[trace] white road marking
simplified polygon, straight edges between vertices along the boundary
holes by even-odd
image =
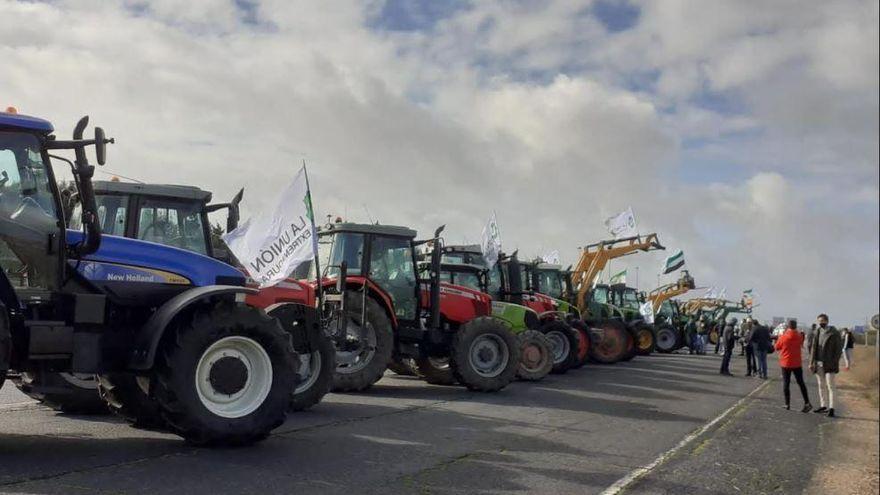
[[[24,410],[32,408],[38,405],[40,403],[36,401],[21,401],[23,402],[18,402],[6,404],[0,404],[0,411],[13,411]]]
[[[757,387],[719,415],[698,429],[692,432],[685,437],[675,446],[660,455],[647,465],[638,468],[632,471],[601,492],[601,495],[616,495],[640,478],[649,473],[701,435],[724,419],[751,397],[761,391],[769,385],[771,381],[766,381]]]

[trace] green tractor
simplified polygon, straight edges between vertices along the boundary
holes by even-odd
[[[587,311],[593,317],[620,321],[626,325],[634,339],[634,344],[624,356],[623,360],[630,360],[637,355],[650,355],[654,350],[656,342],[656,337],[653,327],[645,322],[639,308],[644,301],[637,290],[622,283],[616,284],[596,284],[589,292],[587,298]]]

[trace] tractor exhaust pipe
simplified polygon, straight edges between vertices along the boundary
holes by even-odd
[[[445,224],[436,229],[434,233],[432,254],[431,255],[430,284],[431,328],[439,328],[441,312],[440,309],[440,279],[443,244],[440,236],[445,228]]]

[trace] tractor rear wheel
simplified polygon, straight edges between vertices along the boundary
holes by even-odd
[[[621,361],[630,361],[637,355],[636,334],[634,328],[627,327],[627,336],[626,352]]]
[[[533,330],[528,330],[521,333],[517,336],[520,344],[521,357],[517,373],[517,377],[522,380],[531,381],[537,381],[542,379],[552,370],[553,364],[552,344],[548,337],[540,332]]]
[[[502,323],[491,317],[478,317],[462,325],[454,335],[450,362],[455,378],[470,390],[485,392],[499,391],[515,379],[521,357],[518,340]]]
[[[591,344],[591,339],[588,326],[581,319],[574,319],[569,322],[569,324],[578,334],[577,362],[573,368],[574,369],[578,369],[584,366],[589,361],[589,352]]]
[[[551,373],[558,374],[563,374],[573,367],[577,361],[577,352],[579,346],[577,333],[567,324],[558,320],[552,320],[547,322],[541,327],[541,331],[551,342],[551,348],[553,355],[553,367]]]
[[[600,364],[612,364],[624,359],[628,350],[628,344],[631,343],[631,336],[623,323],[619,321],[610,319],[604,319],[586,322],[590,329],[591,338],[590,357],[591,360]]]
[[[452,370],[450,363],[449,358],[429,357],[419,358],[414,360],[417,371],[417,375],[428,383],[438,385],[455,385],[457,382]]]
[[[361,324],[362,298],[349,293],[345,299],[347,323],[347,331],[342,342],[336,341],[336,371],[334,375],[333,391],[363,391],[381,379],[392,357],[394,346],[394,338],[390,319],[375,300],[368,297],[366,301],[366,322]],[[337,324],[334,319],[328,324],[332,327]]]
[[[325,335],[318,323],[309,328],[309,320],[305,312],[315,309],[292,303],[280,303],[267,308],[267,314],[271,317],[277,319],[283,328],[294,337],[294,349],[298,353],[300,364],[297,370],[297,384],[291,395],[289,411],[300,411],[305,410],[319,403],[326,394],[330,391],[336,366],[335,362],[336,351],[331,339]]]
[[[112,412],[128,421],[133,427],[154,430],[167,430],[167,426],[161,416],[161,410],[157,401],[149,396],[148,390],[144,389],[149,386],[142,378],[140,383],[135,375],[127,373],[115,373],[98,376],[98,390],[101,397]]]
[[[276,319],[269,317],[264,311],[248,306],[222,302],[215,305],[198,308],[182,318],[157,353],[152,377],[155,397],[159,405],[161,414],[171,430],[194,445],[246,445],[266,438],[272,430],[284,422],[292,391],[296,388],[297,372],[300,363],[289,336]]]
[[[656,348],[659,353],[669,353],[678,348],[679,338],[677,330],[670,325],[662,325],[656,330],[657,339]]]
[[[412,359],[398,356],[394,356],[388,365],[388,369],[398,375],[405,376],[417,376],[415,369],[416,365]]]
[[[108,408],[98,393],[97,381],[94,375],[66,373],[38,369],[30,371],[23,372],[12,380],[19,390],[30,397],[55,410],[70,414],[82,414],[86,415],[109,414]]]
[[[709,331],[708,336],[708,340],[711,344],[716,345],[718,344],[720,338],[719,336],[719,332],[715,329],[713,329]]]
[[[635,337],[636,351],[637,355],[644,356],[649,355],[654,352],[656,344],[656,336],[652,327],[646,324],[642,324],[635,327]]]

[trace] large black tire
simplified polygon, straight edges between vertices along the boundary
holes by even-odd
[[[553,356],[553,365],[551,373],[556,374],[563,374],[576,365],[578,361],[579,336],[568,324],[559,320],[551,320],[544,323],[540,330],[551,342],[551,349]]]
[[[518,340],[503,324],[491,317],[479,317],[461,326],[454,335],[450,362],[455,378],[470,390],[485,392],[494,392],[502,389],[515,379],[521,357]]]
[[[289,335],[274,318],[270,318],[264,311],[248,306],[222,302],[215,305],[205,305],[182,317],[173,328],[169,328],[157,355],[152,377],[155,397],[159,404],[161,414],[171,430],[194,445],[246,445],[266,438],[272,430],[284,422],[292,391],[296,385],[296,371],[300,364]]]
[[[532,330],[528,330],[521,333],[517,336],[520,346],[521,357],[517,371],[517,377],[522,380],[531,381],[537,381],[542,379],[551,372],[553,366],[552,343],[545,335],[538,331]]]
[[[416,365],[412,358],[393,356],[387,368],[396,374],[403,376],[417,376],[417,372],[415,371]]]
[[[430,384],[441,385],[455,385],[457,381],[453,373],[451,365],[448,358],[418,358],[414,360],[418,376]]]
[[[2,389],[11,360],[12,343],[7,308],[3,303],[0,303],[0,389]]]
[[[161,409],[158,402],[149,395],[149,390],[144,390],[134,374],[126,373],[115,373],[98,376],[98,390],[100,395],[112,412],[128,421],[133,427],[154,430],[167,430],[167,426],[161,414]],[[142,384],[148,387],[148,382]]]
[[[394,338],[391,322],[387,315],[376,301],[368,297],[366,301],[366,330],[375,339],[375,343],[347,342],[342,344],[336,342],[337,365],[333,383],[333,391],[363,391],[381,379],[392,357],[394,349]],[[357,334],[361,318],[362,298],[358,295],[349,293],[346,297],[346,310],[349,321],[349,335]],[[363,349],[353,351],[341,346],[359,346]],[[354,352],[358,352],[356,361],[350,360]],[[336,325],[331,320],[330,325]]]
[[[584,322],[590,327],[590,333],[592,341],[590,349],[590,360],[600,364],[612,364],[624,359],[628,351],[627,347],[631,341],[631,337],[626,327],[622,322],[611,319],[602,319]]]
[[[571,319],[568,323],[578,334],[577,362],[571,369],[578,369],[584,366],[589,360],[589,351],[592,344],[590,334],[589,328],[581,319]]]
[[[646,324],[640,324],[634,327],[634,333],[637,355],[644,356],[650,355],[654,352],[656,344],[656,336],[652,327]]]
[[[669,353],[679,348],[680,334],[673,326],[667,324],[663,324],[656,329],[656,334],[657,338],[656,347],[657,352],[662,353]]]
[[[324,334],[319,322],[317,314],[312,315],[315,321],[310,321],[306,313],[315,310],[298,304],[282,303],[268,307],[266,311],[270,317],[278,319],[283,329],[292,335],[294,347],[300,358],[300,364],[297,370],[297,384],[292,393],[289,407],[289,411],[303,411],[319,403],[332,387],[336,365],[335,361],[336,351],[332,340]],[[309,341],[316,347],[310,348]]]
[[[625,354],[621,360],[623,362],[631,361],[638,353],[636,343],[636,333],[635,329],[631,327],[627,327],[627,332],[628,336],[627,343],[627,350]]]
[[[97,380],[93,375],[79,375],[42,370],[33,370],[22,373],[11,380],[26,395],[57,411],[72,414],[93,415],[106,414],[110,412],[98,393]]]

